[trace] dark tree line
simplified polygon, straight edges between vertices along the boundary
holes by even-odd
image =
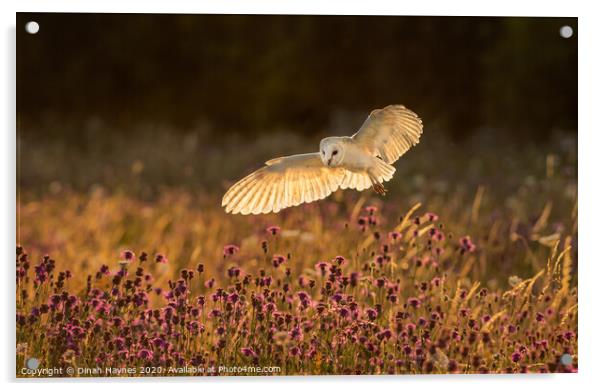
[[[321,16],[173,15],[91,14],[22,14],[17,15],[17,98],[19,127],[25,133],[36,133],[46,122],[63,124],[52,129],[53,137],[77,135],[80,124],[96,116],[118,130],[142,123],[161,122],[183,129],[201,122],[209,123],[217,134],[227,129],[245,133],[269,132],[284,128],[307,132],[318,131],[326,126],[333,112],[338,109],[365,111],[391,103],[406,103],[435,126],[457,138],[465,137],[483,125],[509,134],[529,134],[540,139],[556,129],[577,130],[577,38],[562,39],[558,31],[562,25],[569,24],[577,31],[577,18],[485,18],[463,17]],[[36,20],[42,27],[37,35],[28,35],[22,27],[28,20]]]

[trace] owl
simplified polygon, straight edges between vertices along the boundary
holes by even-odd
[[[386,195],[386,190],[383,183],[392,179],[396,169],[392,164],[420,140],[423,128],[421,119],[412,111],[401,105],[390,105],[382,109],[373,110],[360,128],[353,136],[335,137],[321,139],[318,152],[279,157],[266,162],[265,166],[255,171],[231,186],[222,199],[222,205],[227,213],[248,215],[257,214],[276,213],[286,208],[323,199],[339,189],[353,189],[361,191],[371,188],[380,195]]]

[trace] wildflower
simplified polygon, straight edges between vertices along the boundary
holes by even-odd
[[[162,254],[159,253],[155,255],[155,261],[156,263],[160,263],[164,264],[168,263],[168,259]]]
[[[563,333],[563,338],[568,341],[569,341],[575,337],[575,333],[571,331],[565,331],[567,332]]]
[[[264,239],[261,243],[262,249],[265,254],[267,254],[268,250],[268,242],[265,240]]]
[[[343,296],[339,293],[335,293],[335,294],[331,296],[331,299],[336,302],[339,303],[343,298]]]
[[[142,262],[146,262],[148,258],[148,254],[146,252],[142,251],[139,257],[139,260],[142,264]]]
[[[231,256],[235,255],[239,250],[239,247],[235,245],[231,244],[224,246],[223,251],[223,253],[224,257]]]
[[[142,349],[137,353],[137,357],[141,359],[150,360],[152,360],[153,356],[153,352],[147,349]]]
[[[121,254],[121,259],[127,262],[131,262],[135,257],[135,253],[129,250],[124,250]]]
[[[517,351],[514,351],[511,356],[511,360],[516,363],[520,361],[522,357],[521,353]]]
[[[448,371],[451,373],[455,373],[458,369],[458,365],[456,361],[454,360],[449,360],[448,365]]]
[[[471,240],[469,236],[465,236],[459,240],[461,252],[463,254],[466,252],[474,252],[476,248],[474,244]]]
[[[377,287],[382,288],[385,286],[386,280],[384,277],[382,277],[374,280],[374,283]]]
[[[429,212],[428,211],[425,215],[426,219],[430,222],[438,221],[439,220],[439,216],[433,213]]]
[[[327,267],[329,266],[329,263],[322,261],[320,262],[318,262],[315,266],[315,268],[320,270],[323,277],[325,275]]]
[[[420,301],[419,299],[414,297],[410,297],[409,299],[408,297],[408,303],[411,307],[416,308],[420,307],[421,302]]]
[[[277,308],[275,304],[270,302],[265,305],[265,310],[267,313],[271,313],[275,312]]]
[[[232,267],[227,270],[228,276],[229,278],[239,277],[241,272],[240,268],[236,267]]]
[[[165,348],[166,346],[166,342],[164,339],[160,338],[154,338],[152,341],[152,343],[155,347],[160,348]]]
[[[285,262],[286,258],[284,256],[280,255],[274,255],[272,259],[272,263],[275,268],[278,268],[281,264]]]
[[[310,299],[310,297],[307,293],[303,291],[300,291],[296,293],[301,301],[308,300]]]
[[[365,311],[368,318],[373,321],[374,320],[376,319],[378,314],[376,310],[371,308],[369,308]]]
[[[42,283],[46,280],[48,276],[48,272],[45,265],[41,264],[34,267],[35,272],[36,276],[36,281],[40,283]]]
[[[257,355],[253,349],[248,347],[245,347],[240,350],[243,355],[247,357],[251,357],[253,358],[257,357]]]
[[[227,301],[233,304],[234,304],[239,301],[239,296],[235,291],[228,296]]]
[[[394,231],[393,232],[389,232],[388,236],[390,239],[390,240],[394,241],[398,240],[401,236],[402,235],[398,232]]]
[[[368,206],[365,208],[366,212],[370,215],[374,215],[377,211],[379,209],[375,206]]]
[[[265,230],[269,233],[274,236],[281,232],[281,228],[277,226],[270,226]]]
[[[360,274],[357,272],[353,272],[349,274],[350,281],[350,285],[354,287],[357,285],[360,277]]]
[[[382,266],[385,262],[385,257],[383,255],[379,254],[380,255],[375,256],[375,261],[377,265]]]
[[[298,327],[294,327],[289,333],[290,338],[293,339],[297,339],[301,340],[303,338],[303,334],[301,329]]]

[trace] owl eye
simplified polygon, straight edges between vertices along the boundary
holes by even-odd
[[[336,150],[335,151],[334,150],[332,154],[333,156],[338,154],[338,151]]]
[[[325,155],[325,151],[322,151],[322,155]]]

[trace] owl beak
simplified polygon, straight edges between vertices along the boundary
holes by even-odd
[[[331,165],[332,157],[328,159],[327,164],[329,167]]]

